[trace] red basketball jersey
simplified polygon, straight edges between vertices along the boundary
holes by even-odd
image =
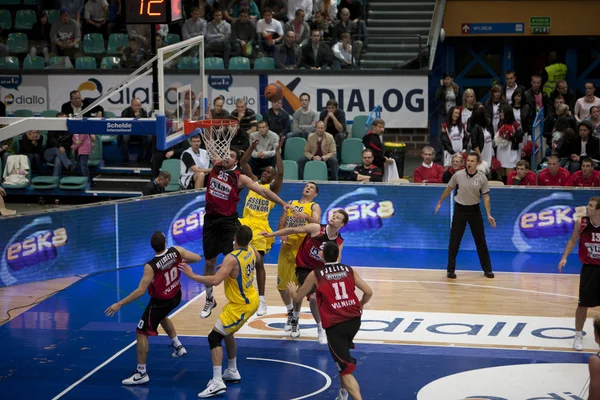
[[[161,299],[168,299],[172,298],[181,290],[180,281],[180,272],[178,268],[182,260],[180,253],[175,247],[170,247],[161,255],[157,255],[147,263],[151,266],[154,272],[154,278],[148,288],[148,292],[151,297]]]
[[[238,185],[241,172],[236,168],[232,170],[224,170],[221,164],[217,163],[213,168],[208,178],[206,196],[206,214],[212,215],[231,216],[235,214],[238,203],[240,199],[239,194],[241,190]]]
[[[317,236],[311,237],[307,234],[305,237],[299,248],[296,259],[296,266],[302,268],[315,269],[324,265],[324,260],[320,257],[319,253],[323,248],[326,242],[333,241],[339,246],[341,246],[343,242],[343,238],[338,232],[336,237],[332,239],[329,238],[326,232],[327,225],[321,224],[320,232]]]
[[[580,260],[583,264],[600,265],[600,226],[594,226],[589,217],[583,217],[581,220],[581,227],[578,253]]]
[[[323,328],[328,328],[332,326],[357,317],[360,317],[362,313],[359,300],[355,293],[355,282],[352,268],[346,265],[338,263],[328,263],[314,271],[317,281],[316,296]]]

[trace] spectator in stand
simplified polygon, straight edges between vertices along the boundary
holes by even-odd
[[[84,33],[99,33],[106,37],[107,35],[107,26],[109,14],[109,5],[107,0],[87,0],[84,7],[84,18],[85,22],[84,29]]]
[[[573,91],[569,89],[567,81],[563,79],[558,81],[554,90],[550,95],[549,100],[550,98],[550,104],[554,105],[554,101],[557,97],[562,96],[564,100],[564,104],[568,105],[570,110],[574,111],[577,99],[576,95]]]
[[[123,110],[121,114],[121,118],[148,118],[148,114],[145,109],[142,108],[142,104],[140,98],[133,98],[130,104],[130,106]],[[144,136],[132,136],[137,140],[141,143],[140,152],[137,158],[137,162],[140,163],[148,161],[149,159],[152,147],[152,137],[147,135]],[[123,158],[123,162],[126,166],[130,160],[129,144],[132,138],[131,135],[117,135],[117,144],[121,147]]]
[[[554,100],[554,106],[550,109],[550,113],[547,113],[544,119],[544,126],[543,135],[549,144],[552,139],[552,134],[554,130],[554,127],[559,116],[558,111],[563,104],[565,100],[562,95],[557,95]]]
[[[263,120],[267,123],[270,130],[274,132],[280,136],[287,136],[290,131],[291,127],[291,117],[286,111],[282,109],[282,100],[271,102],[272,107],[266,111],[266,112],[263,116]],[[273,157],[273,166],[275,161]]]
[[[461,105],[460,96],[460,89],[458,85],[453,82],[453,75],[447,72],[443,74],[443,78],[440,82],[440,87],[436,91],[435,95],[436,99],[440,101],[441,106],[440,109],[443,116],[446,116],[449,110],[453,107]]]
[[[337,100],[331,99],[326,102],[326,109],[320,113],[319,120],[324,122],[326,131],[334,136],[337,149],[337,154],[341,155],[341,145],[348,135],[346,129],[346,117],[344,111],[338,108]]]
[[[48,20],[48,15],[46,11],[42,11],[39,15],[37,20],[32,29],[28,34],[28,40],[33,43],[30,48],[29,54],[32,58],[40,54],[44,59],[45,64],[48,64],[50,55],[49,52],[50,44],[49,40],[51,36],[50,34],[51,30],[51,24]]]
[[[81,34],[80,25],[75,20],[71,20],[69,12],[65,9],[60,10],[60,21],[52,25],[50,32],[50,40],[52,47],[52,53],[62,56],[68,57],[72,60],[75,60],[81,52]]]
[[[258,123],[258,132],[254,132],[250,137],[251,142],[256,142],[255,148],[251,155],[249,162],[252,172],[256,176],[260,176],[263,169],[270,166],[275,168],[275,154],[279,143],[280,137],[277,133],[269,129],[269,125],[267,121],[263,120]]]
[[[521,160],[516,163],[516,170],[512,172],[508,175],[507,181],[507,185],[512,186],[512,185],[519,186],[536,186],[536,174],[529,170],[530,166],[529,162],[525,160]]]
[[[26,155],[28,158],[33,172],[36,172],[40,174],[44,174],[44,169],[42,163],[42,157],[44,150],[43,141],[38,130],[30,130],[21,136],[20,143],[19,154]]]
[[[146,184],[142,190],[142,195],[145,196],[160,194],[165,192],[165,188],[169,185],[171,178],[171,174],[167,171],[161,171],[156,178]]]
[[[485,162],[487,168],[491,168],[492,164],[494,132],[490,121],[487,117],[485,107],[482,105],[476,107],[471,120],[471,124],[470,137],[472,150],[478,154],[483,162]]]
[[[148,54],[145,49],[141,46],[137,38],[133,37],[128,39],[129,46],[125,48],[121,54],[121,63],[122,67],[126,68],[137,69],[149,59]]]
[[[368,182],[383,182],[383,174],[382,169],[373,164],[374,157],[373,152],[369,149],[365,149],[362,153],[362,165],[357,165],[351,173],[348,178],[349,181]]]
[[[127,33],[130,39],[132,38],[136,38],[140,44],[140,46],[149,51],[151,51],[150,46],[150,39],[151,35],[157,33],[150,27],[154,27],[154,25],[146,24],[127,24]]]
[[[549,97],[542,89],[542,77],[539,75],[533,75],[531,78],[531,88],[525,92],[525,98],[530,110],[530,120],[533,121],[535,120],[535,116],[539,110],[540,110],[543,106],[544,110],[548,110],[550,106],[550,102]]]
[[[263,0],[260,9],[263,10],[266,8],[270,8],[273,14],[273,18],[279,21],[286,22],[287,20],[287,0]]]
[[[594,165],[592,159],[584,158],[581,163],[581,170],[576,172],[571,175],[566,184],[566,186],[575,187],[600,187],[600,173],[594,170]]]
[[[201,148],[201,139],[200,135],[195,135],[190,138],[190,147],[182,153],[180,161],[180,177],[179,182],[182,190],[195,189],[203,188],[205,184],[205,177],[211,172],[209,155],[207,151]]]
[[[457,153],[452,156],[451,165],[451,167],[447,169],[444,173],[442,177],[442,183],[448,183],[453,175],[458,171],[464,169],[464,160],[462,154],[458,153]]]
[[[590,114],[588,118],[587,119],[592,123],[593,129],[593,136],[597,138],[598,139],[600,139],[600,107],[596,106],[594,106],[590,108]]]
[[[216,54],[218,55],[222,55],[225,67],[228,67],[231,49],[231,27],[228,22],[222,20],[222,10],[215,10],[213,13],[213,20],[207,24],[206,34],[205,38],[206,44],[205,52],[207,56],[212,57]]]
[[[76,115],[85,109],[92,104],[92,100],[88,98],[82,99],[81,93],[76,90],[70,91],[70,101],[65,103],[61,107],[61,113],[62,113],[68,116],[76,116],[80,117],[82,115]],[[98,105],[91,110],[85,113],[82,117],[102,117],[103,113],[103,108]]]
[[[335,24],[338,18],[337,16],[338,12],[337,1],[335,0],[314,0],[313,6],[313,10],[314,16],[313,21],[316,17],[317,13],[321,13],[321,17],[325,20],[330,24]]]
[[[197,101],[195,93],[192,91],[185,91],[183,97],[183,106],[179,108],[179,118],[182,119],[196,120],[201,119],[201,112],[202,112],[199,101]]]
[[[548,64],[541,72],[541,77],[544,84],[543,91],[549,96],[555,88],[558,81],[563,80],[566,78],[568,70],[567,66],[565,64],[558,62],[558,56],[556,51],[551,51],[548,55]]]
[[[520,159],[520,155],[519,146],[523,139],[523,131],[519,124],[515,119],[512,107],[505,103],[500,110],[500,120],[497,134],[494,139],[496,146],[496,157],[500,163],[502,170],[498,172],[504,181],[515,168],[517,163]]]
[[[371,126],[371,130],[364,136],[362,141],[365,148],[371,150],[374,156],[373,164],[380,168],[383,172],[385,163],[392,163],[393,160],[384,156],[383,136],[385,129],[385,122],[380,118],[374,120]]]
[[[340,18],[333,28],[333,38],[334,42],[342,42],[342,33],[349,33],[351,39],[354,59],[359,64],[363,48],[363,41],[357,39],[359,34],[358,25],[354,21],[350,20],[350,11],[346,8],[342,8],[340,12]]]
[[[305,20],[305,12],[301,9],[296,10],[294,19],[287,22],[284,27],[284,31],[287,32],[291,31],[295,33],[295,43],[301,47],[306,45],[310,42],[311,38],[311,30],[309,25]]]
[[[306,16],[308,20],[312,19],[313,11],[313,0],[287,0],[287,17],[288,21],[292,21],[294,19],[296,10],[300,9],[304,11]]]
[[[450,167],[452,163],[452,156],[457,153],[461,153],[466,151],[467,143],[467,138],[464,127],[461,120],[460,107],[455,106],[450,109],[447,115],[446,121],[442,124],[441,131],[441,140],[444,151],[444,167]]]
[[[0,177],[2,176],[4,167],[6,166],[6,161],[9,156],[14,154],[13,142],[16,138],[9,138],[9,139],[2,141],[0,141],[0,158],[2,162],[2,169],[0,169]]]
[[[333,56],[332,66],[334,70],[351,69],[359,69],[359,68],[355,61],[356,61],[351,43],[350,34],[345,32],[341,36],[341,42],[336,43],[332,48]]]
[[[229,119],[231,116],[229,112],[225,109],[224,108],[224,100],[223,96],[218,96],[214,99],[213,104],[213,108],[210,112],[210,118],[213,119]]]
[[[68,156],[67,149],[70,149],[72,142],[72,136],[69,132],[63,131],[53,131],[48,133],[48,140],[46,149],[44,152],[44,157],[45,161],[54,165],[53,176],[61,177],[62,168],[69,170],[70,172],[74,172],[76,167],[71,161]],[[56,117],[61,118],[65,118],[68,116],[64,113],[58,113]]]
[[[529,121],[530,112],[528,104],[525,101],[524,92],[521,88],[517,88],[512,94],[512,98],[510,103],[512,107],[516,122],[520,125],[523,132],[523,139],[519,145],[519,154],[521,154],[523,148],[529,141],[529,134],[532,128],[532,124],[530,120]]]
[[[364,16],[364,9],[363,4],[361,0],[341,0],[338,6],[339,12],[338,19],[341,19],[341,10],[345,8],[349,11],[350,15],[350,19],[357,25],[358,29],[358,37],[352,39],[361,41],[367,46],[367,29]]]
[[[574,111],[574,115],[577,121],[579,122],[587,118],[590,114],[590,108],[593,106],[600,106],[600,98],[595,96],[595,92],[596,88],[594,82],[586,82],[585,85],[585,96],[577,100]]]
[[[319,114],[314,110],[310,108],[310,96],[307,92],[300,95],[301,108],[295,111],[293,115],[292,130],[287,136],[288,138],[295,137],[302,137],[306,139],[310,133],[315,131],[316,122],[319,120]]]
[[[76,162],[76,170],[78,174],[87,178],[89,183],[89,156],[90,156],[92,147],[96,145],[96,136],[87,134],[72,134],[72,142],[71,149],[73,150]],[[98,145],[102,145],[101,143]]]
[[[107,28],[107,34],[109,35],[117,32],[114,32],[116,27],[120,26],[122,22],[121,0],[108,0],[109,8]]]
[[[197,7],[193,7],[190,13],[191,17],[187,19],[184,23],[182,27],[182,39],[185,40],[202,35],[202,36],[206,36],[207,32],[207,24],[205,20],[201,18],[201,10]]]
[[[232,52],[236,55],[242,55],[248,57],[252,57],[254,48],[258,45],[257,40],[257,33],[256,24],[249,19],[249,12],[246,8],[239,11],[239,16],[231,25],[231,34]]]
[[[315,131],[309,135],[304,149],[304,156],[298,160],[298,175],[300,180],[303,180],[304,174],[304,167],[308,161],[322,161],[326,163],[330,174],[331,180],[336,181],[338,180],[338,161],[336,155],[336,146],[334,138],[330,133],[326,132],[325,122],[321,121],[317,121]]]
[[[52,7],[45,7],[50,8],[62,10],[66,10],[68,13],[77,24],[81,26],[81,22],[84,12],[84,4],[85,0],[54,0]]]
[[[499,128],[499,123],[501,119],[500,114],[503,106],[507,104],[506,100],[503,96],[502,86],[498,85],[494,85],[490,90],[490,95],[485,104],[486,114],[487,112],[487,117],[492,123],[493,128],[496,135]]]
[[[224,10],[223,17],[224,20],[232,24],[239,16],[240,11],[243,9],[249,9],[250,18],[255,21],[260,17],[260,12],[258,7],[256,3],[252,0],[234,0],[234,1],[227,10]],[[214,12],[213,17],[214,19]]]
[[[278,69],[294,70],[298,68],[302,59],[301,54],[301,49],[299,45],[295,43],[295,34],[292,30],[285,33],[284,42],[277,47],[275,62]]]
[[[565,169],[560,166],[560,158],[556,155],[550,155],[547,160],[547,167],[540,172],[538,176],[538,186],[565,186],[571,174]]]
[[[600,159],[600,140],[593,136],[593,124],[588,120],[582,120],[579,125],[579,133],[580,141],[574,143],[574,153],[571,155],[572,165],[576,162],[580,162],[581,158],[589,158],[593,160],[597,160]]]
[[[274,58],[277,47],[283,40],[284,36],[283,26],[280,21],[273,18],[272,11],[269,7],[263,10],[263,19],[259,20],[256,25],[257,34],[259,38],[260,47],[267,56]]]
[[[325,43],[321,41],[321,35],[320,30],[316,29],[311,32],[311,41],[302,47],[302,56],[301,69],[322,70],[327,70],[331,69],[332,60],[330,47]]]
[[[333,32],[332,23],[325,19],[325,14],[319,11],[315,13],[313,21],[309,24],[312,32],[312,30],[319,30],[320,34],[321,40],[331,45],[333,42]]]
[[[238,120],[239,127],[238,131],[242,130],[249,134],[257,131],[257,123],[256,114],[253,109],[248,109],[245,99],[236,99],[236,109],[231,114],[231,118]],[[243,150],[247,149],[249,146],[249,142],[248,145]]]
[[[6,191],[0,185],[0,215],[4,216],[15,215],[16,211],[14,210],[6,209],[4,200],[2,197],[6,196]]]
[[[505,73],[505,79],[506,83],[502,88],[504,96],[508,103],[512,105],[512,98],[513,94],[517,88],[521,89],[523,94],[527,89],[523,86],[519,86],[516,81],[516,75],[514,71],[510,70]]]
[[[461,117],[461,121],[465,127],[465,131],[469,132],[469,120],[471,117],[475,107],[476,103],[477,103],[475,93],[473,89],[468,88],[463,92],[462,101],[462,106],[460,107]]]
[[[444,167],[433,162],[435,151],[432,146],[427,146],[423,148],[422,153],[423,162],[421,166],[417,167],[414,171],[414,183],[442,183],[443,175],[445,171]]]

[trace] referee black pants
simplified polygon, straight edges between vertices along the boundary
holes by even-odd
[[[468,222],[476,245],[478,255],[483,272],[492,272],[492,268],[488,249],[485,237],[483,221],[479,204],[467,206],[455,203],[450,238],[447,269],[448,272],[454,272],[456,267],[456,257]]]

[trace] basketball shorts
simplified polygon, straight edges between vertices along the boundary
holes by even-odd
[[[579,306],[586,307],[595,307],[600,306],[600,265],[583,264],[580,276],[579,298],[578,302]]]
[[[281,291],[285,291],[289,282],[299,283],[296,276],[296,264],[295,264],[298,247],[287,244],[282,244],[280,250],[278,258],[277,281],[277,289]]]
[[[353,340],[360,328],[361,322],[360,316],[329,327],[331,328],[326,328],[326,333],[328,340],[329,349],[334,361],[337,365],[340,375],[352,374],[356,368],[356,360],[351,356],[350,351],[354,346]]]
[[[296,276],[298,280],[300,286],[303,286],[305,281],[308,276],[313,271],[312,269],[304,268],[297,266],[296,267]],[[316,289],[315,285],[307,295],[307,300],[309,299],[311,295],[315,293]]]
[[[219,317],[221,323],[227,335],[233,334],[239,330],[257,310],[259,303],[258,298],[257,298],[249,304],[240,305],[240,304],[229,303],[224,306]]]
[[[180,290],[172,299],[160,299],[152,297],[145,310],[137,326],[136,332],[150,336],[157,336],[158,332],[157,330],[160,323],[173,310],[180,304],[182,295]]]
[[[233,243],[236,231],[240,225],[237,213],[233,214],[235,215],[225,217],[223,216],[205,215],[203,229],[203,244],[204,258],[209,259],[216,258],[220,254],[226,255],[233,251]]]
[[[269,252],[274,242],[275,238],[266,238],[258,234],[262,232],[273,232],[269,225],[268,221],[252,218],[242,218],[238,220],[241,224],[250,227],[253,233],[252,239],[250,243],[257,251],[261,251],[265,253],[265,254]]]

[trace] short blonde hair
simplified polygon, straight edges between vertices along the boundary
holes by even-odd
[[[473,105],[475,105],[476,101],[476,96],[474,90],[470,88],[469,88],[465,90],[463,94],[462,103],[463,107],[466,106],[466,101],[467,95],[472,95],[473,97]]]

